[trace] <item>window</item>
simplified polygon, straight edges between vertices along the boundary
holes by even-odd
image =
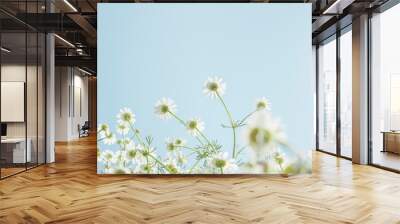
[[[373,164],[397,170],[400,170],[400,76],[400,65],[399,61],[400,55],[400,35],[398,25],[400,22],[400,5],[397,5],[384,12],[373,16],[371,20],[372,50],[371,97],[371,128],[372,146],[371,159]]]
[[[0,12],[0,17],[15,24],[11,29],[3,24],[0,24],[0,45],[1,49],[0,66],[0,79],[1,83],[0,87],[1,93],[0,118],[2,137],[0,147],[0,178],[4,178],[37,166],[41,164],[45,163],[45,60],[46,56],[45,47],[45,34],[16,21],[13,17]],[[45,5],[43,1],[36,1],[32,2],[18,2],[17,12],[21,14],[28,13],[38,13],[42,12],[41,5]],[[13,2],[1,2],[0,6],[15,5]]]
[[[352,158],[352,38],[351,25],[348,30],[344,30],[340,37],[340,123],[341,121],[340,128],[340,150],[341,156]]]
[[[333,40],[329,41],[325,44],[319,45],[318,52],[318,114],[318,139],[319,149],[328,152],[332,153],[336,153],[336,75],[336,40],[334,37]]]

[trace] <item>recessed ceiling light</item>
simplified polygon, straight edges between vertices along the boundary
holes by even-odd
[[[354,2],[354,0],[335,0],[327,9],[326,8],[322,14],[342,14],[344,9]]]
[[[91,76],[93,75],[89,72],[85,70],[78,67],[78,70],[90,76]]]
[[[75,45],[65,39],[60,36],[56,34],[53,35],[62,41],[66,44],[73,48],[75,48]]]
[[[68,5],[74,12],[78,12],[78,11],[68,0],[64,0],[64,3]]]
[[[4,47],[1,47],[1,49],[0,47],[1,51],[8,53],[9,53],[12,51]]]

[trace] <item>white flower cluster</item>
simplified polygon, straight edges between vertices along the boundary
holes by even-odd
[[[116,132],[118,137],[112,132],[107,124],[100,124],[98,130],[99,140],[103,145],[116,145],[118,149],[108,150],[100,149],[98,155],[99,168],[101,173],[110,174],[145,174],[216,173],[220,174],[233,173],[291,173],[308,172],[310,168],[300,157],[293,153],[285,153],[282,149],[289,150],[284,133],[279,121],[273,118],[271,112],[271,103],[267,98],[263,97],[256,100],[255,108],[241,120],[235,120],[223,98],[227,86],[221,77],[210,77],[204,83],[203,92],[211,98],[219,101],[227,115],[230,125],[222,124],[223,128],[231,128],[233,140],[231,153],[223,150],[223,146],[218,144],[217,140],[209,138],[205,133],[205,124],[200,118],[182,119],[177,112],[177,106],[172,99],[164,97],[157,101],[154,107],[154,113],[161,119],[175,119],[193,138],[198,144],[192,145],[182,138],[167,138],[165,142],[166,155],[163,159],[152,144],[152,136],[142,137],[141,132],[134,126],[136,119],[135,114],[128,108],[121,109],[117,116]],[[237,142],[237,129],[244,127],[242,132],[246,145],[240,148]],[[247,161],[243,161],[242,154],[247,149],[251,156]]]

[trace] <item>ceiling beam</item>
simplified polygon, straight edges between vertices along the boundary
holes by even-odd
[[[85,67],[89,68],[93,71],[96,71],[97,65],[97,61],[95,57],[89,56],[55,56],[55,65],[58,66],[74,66]]]

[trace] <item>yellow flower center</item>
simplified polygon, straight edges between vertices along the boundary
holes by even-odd
[[[169,112],[169,107],[167,105],[163,105],[160,107],[160,111],[163,113],[165,113]]]
[[[101,126],[100,130],[102,131],[106,131],[108,128],[108,126],[104,124],[102,125]]]
[[[267,106],[265,102],[261,101],[257,103],[257,109],[262,110],[260,109],[265,109]]]
[[[135,159],[137,152],[135,150],[131,150],[128,152],[128,156],[133,159],[134,157]]]
[[[210,91],[214,91],[214,92],[218,90],[219,87],[217,83],[215,82],[212,82],[208,83],[207,87]]]
[[[175,174],[179,172],[178,171],[177,168],[173,165],[172,164],[168,164],[167,166],[166,164],[167,170],[168,168],[169,173]]]
[[[125,174],[126,172],[122,169],[116,169],[114,172],[114,174]]]
[[[226,161],[221,159],[216,159],[214,162],[216,167],[218,168],[222,168],[225,167],[226,163]]]
[[[174,151],[176,147],[175,146],[173,143],[168,143],[167,145],[167,149],[170,151]]]
[[[143,157],[144,155],[145,157],[150,155],[148,151],[143,151],[142,153]]]
[[[196,129],[197,129],[197,122],[195,121],[191,121],[188,123],[188,127],[193,130]]]
[[[131,121],[132,117],[130,113],[123,113],[122,116],[122,120],[127,121]]]
[[[112,154],[108,153],[105,155],[106,160],[111,160],[112,158]]]
[[[253,128],[249,134],[250,144],[255,145],[262,145],[270,143],[270,142],[272,138],[271,134],[268,130],[259,128]]]

